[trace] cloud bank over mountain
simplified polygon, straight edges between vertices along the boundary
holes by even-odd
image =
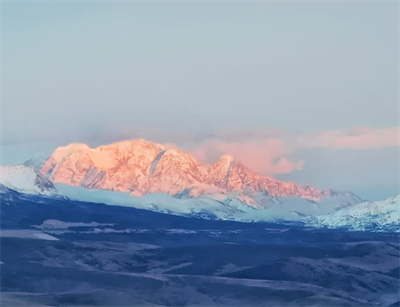
[[[202,161],[211,161],[224,154],[228,154],[238,158],[248,167],[253,170],[267,175],[291,173],[302,169],[307,161],[291,159],[290,155],[300,150],[306,149],[321,148],[335,150],[363,150],[396,147],[400,145],[400,127],[395,127],[379,129],[375,129],[370,127],[363,127],[349,130],[341,129],[306,133],[301,135],[296,135],[285,132],[274,131],[265,129],[264,131],[260,129],[252,131],[239,132],[236,136],[234,132],[227,133],[223,133],[212,138],[206,139],[194,146],[187,146],[183,145],[182,148],[189,149],[194,156]],[[168,146],[172,148],[181,146],[178,144],[173,144],[169,143]]]

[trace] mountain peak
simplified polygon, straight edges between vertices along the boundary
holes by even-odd
[[[227,160],[229,161],[234,160],[236,159],[232,156],[227,154],[225,154],[221,156],[219,160]]]
[[[233,156],[225,154],[226,155],[222,155],[217,161],[217,162],[229,164],[236,161],[236,160]]]
[[[164,155],[167,156],[179,156],[184,154],[184,153],[176,149],[169,149],[165,151]]]
[[[7,187],[24,193],[35,194],[40,194],[49,195],[56,194],[58,191],[50,181],[32,167],[20,164],[16,165],[0,165],[0,183]]]
[[[67,150],[72,151],[83,150],[87,150],[91,148],[86,144],[84,143],[71,143],[66,146],[57,148],[59,150]]]
[[[164,146],[160,144],[149,141],[145,139],[139,138],[137,139],[133,139],[120,141],[112,143],[108,145],[102,145],[96,148],[95,150],[101,150],[106,149],[111,147],[113,148],[117,147],[124,148],[147,147],[156,147],[165,150]]]

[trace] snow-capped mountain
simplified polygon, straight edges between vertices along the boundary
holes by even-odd
[[[352,206],[346,207],[329,214],[310,217],[305,218],[305,222],[311,225],[332,228],[348,228],[356,230],[360,230],[396,228],[399,232],[400,222],[400,195],[381,201],[371,201],[359,203]]]
[[[57,189],[55,187],[52,182],[45,177],[32,167],[25,166],[21,164],[19,165],[0,165],[0,183],[5,186],[14,190],[25,193],[31,194],[54,195],[58,193]]]
[[[339,196],[343,198],[344,194],[327,190],[323,191],[308,185],[300,186],[293,183],[280,181],[268,176],[262,176],[252,171],[231,156],[224,155],[214,163],[210,165],[203,164],[190,154],[174,149],[167,149],[162,145],[154,143],[141,139],[136,140],[125,141],[98,147],[94,149],[84,144],[74,143],[64,147],[59,147],[55,151],[42,166],[41,173],[54,182],[94,189],[99,189],[122,192],[129,192],[134,196],[140,196],[149,193],[162,193],[190,197],[197,197],[203,195],[224,198],[228,197],[233,193],[237,194],[247,204],[254,206],[259,206],[259,200],[255,200],[255,195],[262,195],[263,200],[267,199],[271,202],[275,202],[275,198],[296,197],[318,202],[323,199]],[[351,192],[346,198],[342,205],[349,205],[362,201]]]

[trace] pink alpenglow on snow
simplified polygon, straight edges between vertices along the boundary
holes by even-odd
[[[252,171],[235,157],[228,155],[223,155],[215,162],[211,164],[205,164],[190,154],[176,149],[167,149],[162,145],[150,142],[142,139],[138,139],[98,147],[93,149],[84,144],[72,144],[57,149],[42,166],[41,173],[54,182],[94,189],[101,189],[124,192],[131,192],[133,196],[137,196],[149,193],[167,193],[173,195],[184,192],[192,196],[198,196],[202,194],[225,193],[263,193],[267,195],[278,197],[296,196],[309,199],[319,199],[330,196],[330,192],[321,190],[308,186],[299,186],[290,182],[283,182],[268,176],[263,176]]]

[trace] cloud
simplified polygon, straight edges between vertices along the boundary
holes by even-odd
[[[351,130],[336,130],[314,133],[298,138],[299,146],[339,149],[373,149],[400,146],[400,127],[395,127],[380,129],[376,129],[368,127],[363,127]]]
[[[222,155],[227,154],[232,156],[254,171],[264,174],[281,174],[293,172],[293,171],[302,169],[304,162],[302,161],[292,161],[286,156],[293,152],[293,148],[289,144],[282,140],[276,138],[272,138],[261,142],[260,141],[236,142],[227,142],[217,139],[207,140],[199,146],[188,150],[201,161],[206,162],[214,162]]]
[[[214,162],[222,155],[226,154],[234,156],[246,166],[255,171],[266,175],[285,174],[300,170],[304,167],[305,162],[300,160],[294,160],[289,156],[297,151],[308,148],[323,148],[337,150],[361,150],[391,147],[400,145],[400,127],[377,129],[365,127],[349,130],[335,130],[314,132],[301,135],[294,135],[287,132],[268,129],[265,130],[261,129],[245,131],[240,131],[235,134],[235,131],[224,132],[211,139],[207,139],[196,146],[190,148],[180,147],[184,150],[188,151],[201,161],[206,162]],[[175,144],[170,144],[167,146],[176,148]]]

